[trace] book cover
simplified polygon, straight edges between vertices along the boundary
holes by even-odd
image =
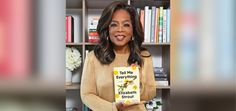
[[[115,97],[115,101],[117,102],[121,102],[127,104],[137,103],[140,102],[140,91],[139,72],[139,68],[135,66],[130,66],[132,67],[114,67],[114,79]]]

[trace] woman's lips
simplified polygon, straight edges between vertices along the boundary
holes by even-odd
[[[118,41],[120,41],[124,40],[125,36],[123,35],[117,35],[119,36],[115,36]]]

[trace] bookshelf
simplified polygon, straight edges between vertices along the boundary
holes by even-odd
[[[91,51],[96,44],[97,43],[92,43],[88,42],[88,20],[92,17],[101,15],[103,8],[112,2],[118,0],[66,0],[66,15],[70,15],[75,16],[76,20],[78,21],[73,24],[78,28],[74,28],[75,37],[74,35],[75,42],[73,43],[66,43],[67,48],[68,47],[76,47],[80,52],[82,56],[82,65],[86,55],[86,50],[87,50]],[[163,67],[168,75],[169,86],[157,86],[157,93],[161,92],[161,97],[163,101],[162,111],[168,111],[170,108],[170,92],[171,86],[170,86],[173,73],[174,45],[175,45],[173,41],[175,40],[173,36],[172,37],[173,33],[171,30],[170,36],[171,34],[171,36],[170,42],[162,43],[153,43],[149,42],[147,43],[143,43],[143,46],[147,48],[151,53],[153,57],[153,62],[154,66],[159,67]],[[172,23],[173,25],[172,16],[174,15],[173,11],[172,11],[174,7],[175,6],[170,4],[175,4],[173,0],[121,0],[128,2],[132,5],[138,8],[144,9],[145,6],[154,6],[158,7],[163,6],[164,9],[169,8],[171,9],[171,22],[170,27],[172,31],[173,30]],[[79,95],[80,87],[80,80],[83,66],[74,72],[72,80],[73,84],[70,86],[65,86],[66,92],[68,93],[65,95],[70,95],[70,93],[77,92],[76,98],[80,99]],[[73,107],[78,107],[79,111],[83,109],[82,106],[83,106],[81,100],[78,101],[73,101],[77,103],[70,103],[76,105]],[[67,97],[66,100],[68,99]]]

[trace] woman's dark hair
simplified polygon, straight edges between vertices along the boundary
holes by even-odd
[[[130,65],[137,62],[138,65],[142,66],[143,62],[142,58],[141,57],[141,51],[146,50],[146,49],[141,46],[143,41],[144,41],[144,34],[141,23],[139,19],[139,16],[136,11],[134,7],[131,6],[124,2],[116,1],[107,6],[103,11],[101,17],[98,22],[97,29],[98,35],[99,33],[100,40],[99,44],[95,46],[94,51],[96,58],[103,64],[110,64],[115,58],[115,53],[113,49],[113,45],[110,39],[106,39],[109,35],[109,26],[112,20],[113,15],[116,10],[120,10],[121,9],[126,10],[129,14],[131,18],[133,29],[133,38],[135,38],[131,41],[129,41],[130,54],[127,62]]]

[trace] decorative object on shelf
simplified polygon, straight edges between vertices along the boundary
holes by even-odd
[[[72,47],[66,47],[66,85],[71,85],[72,83],[72,71],[73,71],[79,67],[80,67],[82,62],[81,59],[81,55],[80,53],[76,48]]]
[[[162,111],[162,106],[161,99],[159,98],[155,98],[147,102],[145,106],[146,106],[147,110],[148,111]]]
[[[67,110],[65,111],[77,111],[79,110],[75,107],[70,107],[65,109]]]

